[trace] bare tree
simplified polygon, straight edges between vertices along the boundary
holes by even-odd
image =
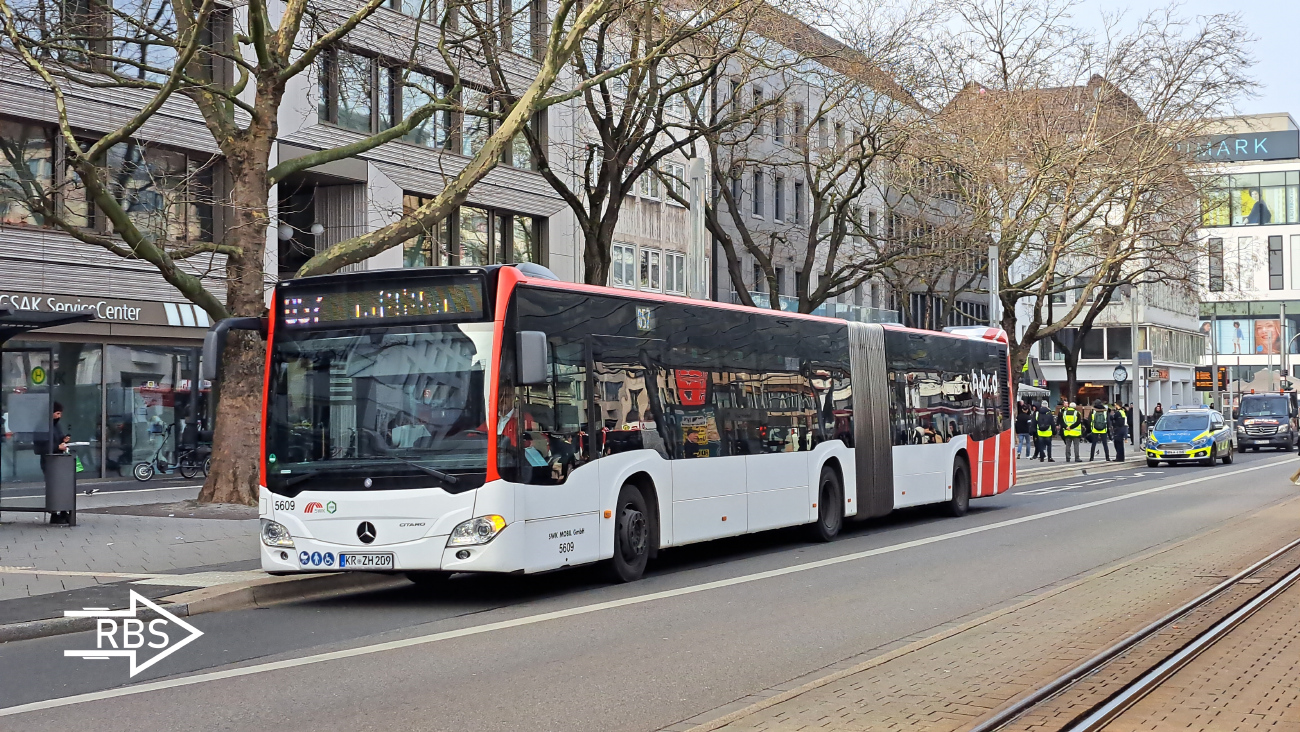
[[[464,130],[467,121],[480,120],[481,145],[436,198],[392,224],[335,245],[308,260],[300,274],[329,272],[398,245],[443,219],[496,164],[537,111],[582,89],[547,93],[588,30],[610,10],[615,0],[560,0],[534,37],[531,21],[493,12],[492,4],[480,0],[416,1],[396,34],[385,29],[397,21],[374,17],[385,0],[367,0],[351,7],[296,0],[274,7],[257,0],[232,8],[205,0],[130,0],[82,5],[29,0],[0,0],[5,36],[0,57],[45,86],[53,96],[66,171],[57,187],[32,179],[22,187],[31,207],[46,221],[87,245],[152,264],[166,281],[213,318],[264,315],[264,254],[272,219],[267,200],[276,185],[309,168],[360,154],[419,130],[434,114],[448,114]],[[378,131],[369,125],[350,142],[278,162],[273,156],[286,89],[317,72],[320,64],[342,63],[333,53],[356,32],[387,39],[409,99],[420,99]],[[217,170],[222,225],[208,230],[142,219],[133,209],[141,188],[157,183],[154,173],[141,174],[152,153],[139,139],[163,109],[201,117],[221,154],[204,167]],[[223,384],[216,410],[213,469],[200,496],[205,501],[254,503],[257,495],[263,349],[254,334],[233,337],[222,359]],[[81,129],[69,114],[69,94],[84,95],[89,90],[137,99],[140,105],[123,124],[106,132]],[[512,82],[498,58],[519,37],[537,62],[531,78]],[[466,105],[465,80],[488,90],[486,103]],[[434,68],[448,79],[440,88],[412,68]],[[190,198],[214,195],[193,184],[185,188]]]
[[[712,78],[728,60],[746,52],[752,21],[759,9],[758,0],[729,0],[685,12],[679,3],[662,0],[623,0],[586,36],[582,53],[573,55],[569,69],[573,77],[584,82],[574,140],[550,144],[550,155],[540,171],[573,211],[582,240],[584,281],[590,284],[607,283],[614,234],[629,194],[648,176],[659,176],[668,190],[680,192],[685,182],[665,162],[675,156],[690,152],[702,137],[716,127],[691,126],[689,110],[698,107]],[[538,156],[547,152],[539,135],[529,131],[529,140]],[[626,73],[610,76],[611,69],[631,65]]]
[[[863,52],[833,39],[792,16],[764,18],[762,29],[771,46],[742,64],[734,63],[717,75],[710,89],[713,103],[695,124],[710,131],[705,135],[714,190],[704,209],[705,226],[721,247],[731,281],[742,304],[754,305],[742,268],[743,256],[751,257],[767,287],[770,308],[780,308],[778,268],[787,263],[796,269],[794,294],[799,312],[811,312],[828,300],[852,291],[908,253],[902,243],[870,231],[868,208],[878,204],[864,195],[876,188],[877,166],[896,157],[906,147],[908,132],[923,120],[923,110]],[[718,125],[720,116],[730,117],[732,124]]]
[[[1226,111],[1251,82],[1243,76],[1252,62],[1244,49],[1246,36],[1236,16],[1214,15],[1187,22],[1165,9],[1144,17],[1126,34],[1113,23],[1100,41],[1068,23],[1072,1],[954,0],[952,7],[964,23],[959,31],[930,45],[954,71],[945,90],[952,94],[939,117],[928,155],[951,163],[972,231],[999,246],[998,275],[1003,327],[1010,335],[1012,363],[1023,363],[1034,343],[1052,337],[1119,288],[1157,272],[1172,272],[1196,256],[1200,193],[1206,171],[1179,143],[1205,134],[1210,118]]]

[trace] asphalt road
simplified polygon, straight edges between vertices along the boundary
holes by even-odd
[[[459,577],[438,595],[426,595],[412,587],[329,601],[198,616],[191,621],[206,635],[130,680],[124,659],[94,661],[63,657],[63,650],[95,647],[90,633],[0,645],[0,728],[31,730],[174,728],[240,730],[554,730],[559,731],[656,730],[847,658],[960,618],[979,615],[1022,595],[1295,496],[1293,455],[1245,454],[1232,466],[1134,469],[1030,485],[997,498],[977,500],[966,518],[946,519],[922,510],[901,511],[886,519],[852,525],[832,544],[808,544],[794,531],[780,531],[666,551],[643,581],[613,587],[580,570],[535,577]],[[14,715],[11,707],[48,700],[48,708]],[[123,694],[148,681],[169,686]]]

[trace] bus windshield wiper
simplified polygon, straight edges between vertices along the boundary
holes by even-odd
[[[449,485],[456,485],[459,481],[457,477],[443,471],[430,467],[422,465],[412,460],[395,455],[390,454],[383,457],[391,458],[413,467],[443,481]]]

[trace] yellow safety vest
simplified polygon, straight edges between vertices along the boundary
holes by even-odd
[[[1036,435],[1041,438],[1050,438],[1053,434],[1053,429],[1051,425],[1046,428],[1043,428],[1038,421],[1040,416],[1036,415],[1035,416]],[[1047,416],[1050,418],[1050,414]]]
[[[1095,409],[1090,420],[1090,426],[1092,434],[1105,434],[1108,432],[1109,420],[1109,416],[1103,409]],[[1102,425],[1100,429],[1097,426],[1097,416],[1102,416]]]
[[[1082,426],[1081,417],[1077,410],[1067,408],[1063,411],[1061,416],[1062,424],[1062,434],[1066,437],[1082,437]]]

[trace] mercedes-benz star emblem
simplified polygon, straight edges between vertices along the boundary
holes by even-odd
[[[368,544],[372,543],[375,539],[377,535],[375,527],[369,522],[362,522],[357,529],[357,535],[361,542]]]

